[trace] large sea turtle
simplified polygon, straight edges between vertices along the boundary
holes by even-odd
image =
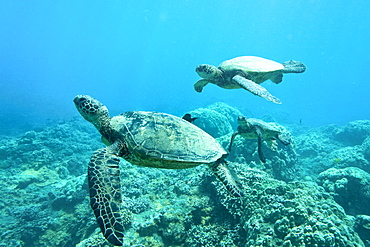
[[[238,127],[236,132],[232,135],[229,146],[228,151],[230,152],[234,140],[237,135],[240,135],[245,138],[250,139],[258,139],[258,152],[260,160],[264,163],[267,161],[263,153],[262,148],[263,141],[265,141],[270,149],[276,150],[277,146],[276,140],[280,141],[283,145],[289,145],[290,143],[289,135],[287,135],[287,131],[282,131],[286,129],[279,125],[280,129],[276,124],[265,122],[261,120],[253,118],[247,118],[243,116],[238,116]]]
[[[277,84],[282,81],[283,73],[301,73],[305,71],[306,67],[302,62],[291,60],[281,64],[277,62],[263,58],[254,56],[241,56],[222,62],[218,67],[218,68],[212,65],[204,64],[199,65],[196,67],[196,71],[200,77],[204,78],[197,81],[194,85],[195,90],[200,93],[208,83],[212,83],[226,89],[232,89],[243,88],[254,94],[264,98],[275,103],[281,104],[281,101],[277,98],[269,93],[265,88],[259,85],[263,82],[269,79],[273,82]]]
[[[207,164],[216,176],[234,196],[238,197],[242,196],[242,190],[229,169],[225,160],[227,153],[215,139],[199,128],[189,122],[178,117],[163,113],[140,111],[130,111],[111,118],[107,108],[97,100],[87,95],[78,95],[73,100],[77,109],[84,118],[95,126],[102,136],[103,142],[109,146],[96,151],[92,156],[88,165],[88,179],[90,195],[90,203],[102,232],[105,238],[112,244],[121,246],[123,242],[123,235],[124,229],[123,222],[126,216],[121,210],[121,193],[119,171],[120,156],[130,163],[140,166],[173,169],[181,169],[194,167],[203,164]]]

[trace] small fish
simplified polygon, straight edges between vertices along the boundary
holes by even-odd
[[[195,117],[191,117],[191,114],[187,113],[188,114],[185,114],[182,118],[187,121],[191,123],[192,123],[197,119],[199,118]]]

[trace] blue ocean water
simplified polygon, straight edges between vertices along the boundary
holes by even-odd
[[[370,125],[368,69],[369,60],[370,0],[343,1],[293,0],[279,1],[223,0],[134,1],[130,0],[82,1],[12,1],[0,0],[0,179],[0,246],[107,246],[89,205],[87,167],[92,153],[104,146],[96,129],[81,117],[72,101],[77,94],[89,94],[104,103],[113,115],[132,110],[144,110],[165,112],[180,116],[189,112],[208,114],[209,118],[198,115],[195,124],[209,132],[226,149],[235,130],[239,113],[251,117],[275,120],[290,131],[294,140],[291,145],[277,144],[277,151],[265,145],[262,150],[268,162],[262,163],[256,139],[249,140],[238,136],[227,158],[231,169],[249,193],[241,201],[231,198],[206,165],[186,170],[172,170],[138,167],[120,159],[122,202],[134,215],[127,223],[124,246],[256,246],[258,242],[272,246],[301,246],[303,240],[307,246],[321,246],[370,246],[370,164]],[[281,63],[291,59],[303,62],[308,68],[303,74],[286,74],[279,85],[267,81],[261,84],[282,101],[283,105],[274,104],[241,89],[228,90],[212,85],[205,87],[202,93],[197,93],[192,86],[200,78],[195,71],[196,66],[203,63],[217,65],[228,59],[248,55],[267,58]]]
[[[151,110],[167,112],[179,115],[198,107],[221,101],[236,107],[252,111],[257,117],[266,114],[283,113],[290,122],[301,122],[309,126],[316,126],[334,123],[344,125],[350,121],[370,118],[369,103],[368,63],[369,59],[369,19],[370,1],[337,1],[197,1],[193,0],[169,1],[37,1],[1,1],[0,19],[0,120],[2,132],[11,127],[21,126],[25,127],[52,119],[64,119],[77,114],[71,99],[78,94],[90,94],[105,103],[115,113],[131,110]],[[276,105],[242,90],[226,90],[213,85],[208,85],[202,93],[195,92],[192,85],[200,78],[195,72],[196,65],[203,63],[218,65],[223,61],[242,55],[255,55],[281,62],[292,59],[304,62],[308,69],[304,74],[287,74],[278,86],[269,81],[261,84],[283,101],[283,105]]]

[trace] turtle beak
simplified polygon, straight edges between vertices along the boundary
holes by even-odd
[[[74,103],[77,108],[80,108],[81,105],[85,103],[87,99],[86,98],[84,95],[77,95],[73,100]]]
[[[210,66],[206,64],[201,64],[196,67],[196,71],[199,76],[203,78],[207,78],[210,74],[212,74],[213,71],[209,68]]]
[[[200,66],[199,64],[196,68],[196,72],[198,73],[201,73],[206,71],[206,66],[202,64]]]
[[[238,116],[238,123],[239,125],[243,124],[247,122],[246,118],[243,116]]]
[[[90,96],[86,95],[77,95],[74,99],[73,101],[78,111],[86,118],[86,115],[96,114],[98,108],[96,100]]]

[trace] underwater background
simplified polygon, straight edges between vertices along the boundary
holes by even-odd
[[[174,171],[137,167],[121,161],[123,199],[133,216],[126,233],[125,246],[370,246],[370,123],[368,69],[370,58],[369,40],[370,36],[370,1],[248,1],[185,1],[10,1],[0,0],[0,213],[0,246],[109,246],[101,236],[89,203],[86,175],[87,164],[92,153],[103,146],[98,131],[79,115],[72,101],[76,94],[87,94],[96,98],[108,107],[112,116],[131,110],[159,111],[181,116],[188,112],[199,118],[194,123],[213,136],[226,148],[231,135],[236,129],[239,114],[283,125],[293,137],[293,145],[279,146],[276,152],[265,147],[267,163],[260,163],[257,152],[257,141],[238,138],[228,158],[231,167],[251,193],[243,202],[230,198],[206,166]],[[200,78],[194,70],[199,63],[218,65],[225,60],[244,55],[259,56],[282,63],[291,59],[303,62],[308,68],[303,74],[287,74],[279,85],[267,81],[261,84],[282,101],[281,105],[269,102],[242,89],[226,90],[211,84],[198,94],[192,86]]]
[[[251,109],[257,116],[268,113],[283,112],[289,121],[297,123],[301,118],[304,125],[315,126],[334,123],[344,124],[352,120],[369,119],[368,100],[369,85],[366,81],[369,57],[369,2],[357,0],[350,3],[346,1],[263,1],[143,1],[139,3],[130,1],[1,1],[0,16],[0,62],[1,132],[10,127],[23,126],[48,119],[63,119],[77,114],[70,100],[77,94],[89,94],[108,104],[111,110],[117,112],[140,109],[163,111],[178,114],[218,101],[224,102],[239,108]],[[219,65],[222,61],[244,55],[261,56],[281,63],[291,59],[304,62],[308,68],[304,74],[286,75],[280,86],[267,81],[263,85],[274,95],[283,100],[283,105],[275,105],[241,90],[225,90],[211,84],[201,93],[194,92],[193,85],[200,77],[195,73],[195,66],[203,63]]]

